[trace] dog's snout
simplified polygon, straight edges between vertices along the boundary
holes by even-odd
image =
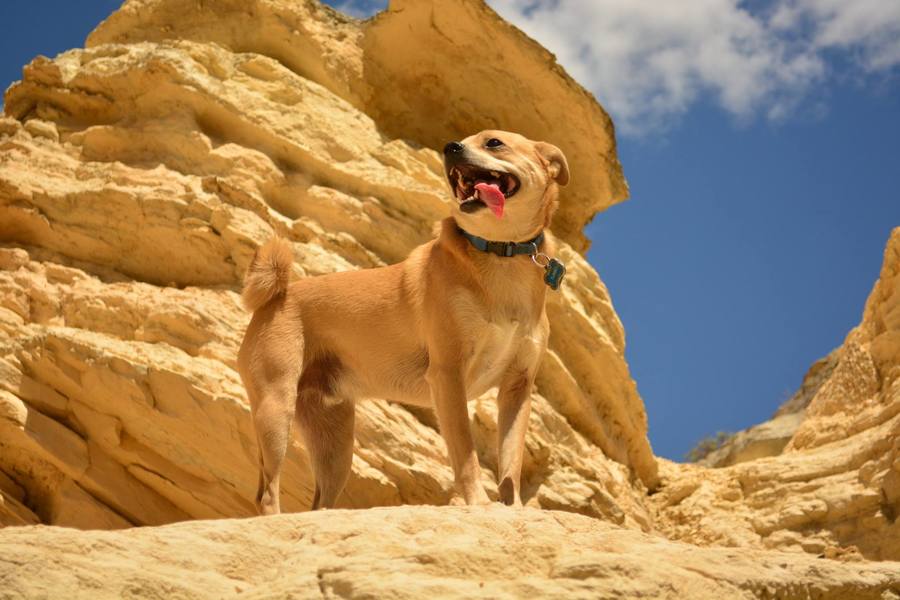
[[[459,142],[453,141],[445,145],[444,150],[444,155],[448,155],[447,156],[461,153],[465,147]]]

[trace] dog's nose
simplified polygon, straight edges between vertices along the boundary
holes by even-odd
[[[464,145],[458,142],[454,141],[445,145],[444,150],[444,155],[460,154],[464,149]]]

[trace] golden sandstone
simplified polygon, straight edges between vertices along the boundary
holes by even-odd
[[[32,61],[5,95],[5,116],[0,117],[0,524],[106,529],[155,526],[118,532],[16,526],[0,529],[0,597],[55,595],[120,597],[130,592],[161,596],[381,596],[393,589],[399,597],[561,595],[613,598],[615,593],[678,597],[900,598],[900,562],[900,547],[900,229],[895,229],[859,327],[810,375],[773,436],[782,441],[720,459],[721,468],[672,463],[651,454],[644,408],[624,358],[624,333],[605,286],[585,259],[584,226],[595,213],[627,197],[609,116],[542,48],[477,0],[393,0],[388,11],[361,23],[310,0],[129,0],[88,37],[86,48]],[[249,317],[239,305],[239,283],[256,247],[276,233],[292,241],[299,277],[396,262],[428,237],[449,202],[437,149],[442,142],[497,125],[558,144],[569,158],[574,183],[564,190],[554,227],[570,275],[548,307],[553,334],[537,383],[523,473],[524,510],[453,507],[452,476],[432,414],[376,400],[360,403],[353,471],[340,505],[373,511],[330,511],[249,520],[256,481],[256,447],[243,388],[234,370],[236,350]],[[489,394],[469,404],[489,494],[494,497],[496,406]],[[313,487],[303,447],[293,447],[282,478],[284,511],[308,508]]]

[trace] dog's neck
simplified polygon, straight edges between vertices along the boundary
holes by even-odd
[[[524,254],[508,257],[500,256],[491,252],[483,252],[474,247],[463,234],[455,219],[448,217],[442,221],[439,235],[435,242],[447,252],[461,273],[466,272],[471,274],[470,282],[478,283],[478,287],[489,290],[491,296],[504,311],[517,310],[526,307],[529,315],[540,315],[548,288],[543,279],[543,271],[534,261],[530,255]],[[539,248],[539,252],[552,255],[555,251],[555,242],[546,234]]]
[[[501,236],[481,236],[467,229],[452,216],[441,220],[435,231],[438,237],[446,241],[452,240],[462,248],[470,248],[476,251],[480,250],[477,246],[480,242],[472,243],[473,238],[489,244],[526,244],[537,243],[538,249],[542,251],[550,245],[554,251],[556,247],[551,242],[544,228],[537,228],[522,236],[513,236],[514,239],[499,239]],[[489,255],[495,254],[499,256],[505,255],[492,249],[485,252]],[[529,254],[524,252],[516,252],[512,255]],[[479,254],[486,251],[482,250]]]
[[[537,235],[525,241],[506,241],[488,240],[470,233],[460,227],[459,230],[462,236],[467,239],[473,247],[482,252],[495,254],[502,257],[512,257],[518,255],[533,255],[539,252],[544,243],[544,232],[540,231]]]
[[[443,244],[464,261],[491,270],[499,269],[506,272],[505,276],[533,278],[525,274],[530,270],[527,266],[525,271],[520,270],[523,265],[533,265],[543,270],[541,281],[553,290],[559,289],[566,272],[565,265],[554,257],[556,246],[541,229],[536,235],[524,241],[506,241],[488,240],[468,232],[459,225],[453,217],[444,220],[437,243]],[[519,274],[515,275],[508,269],[503,269],[502,264],[512,267],[516,265],[512,270]],[[541,299],[545,290],[541,289]]]

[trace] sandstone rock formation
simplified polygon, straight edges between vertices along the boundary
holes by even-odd
[[[37,597],[67,591],[66,597],[98,599],[130,597],[177,598],[561,598],[782,599],[885,600],[897,598],[900,591],[900,563],[873,563],[819,559],[780,552],[738,549],[710,549],[669,541],[586,517],[553,511],[513,510],[497,506],[490,508],[403,507],[355,511],[332,511],[240,520],[193,522],[116,532],[81,532],[57,528],[13,528],[0,532],[0,557],[17,556],[15,561],[0,560],[1,597]]]
[[[320,85],[367,115],[388,139],[412,140],[429,148],[441,148],[446,142],[485,128],[513,130],[533,139],[552,140],[569,158],[571,170],[579,175],[567,188],[563,204],[554,221],[553,231],[580,253],[588,249],[582,227],[598,212],[627,197],[627,187],[616,154],[612,122],[598,103],[557,64],[550,53],[494,13],[483,1],[391,0],[389,8],[362,26],[313,1],[267,0],[217,0],[213,3],[186,3],[180,0],[130,0],[89,36],[87,46],[185,40],[218,44],[234,52],[272,59],[301,78]],[[328,151],[340,162],[360,154],[349,140],[337,134]],[[276,80],[280,77],[266,75],[267,68],[250,65],[251,77]],[[298,104],[294,91],[272,100],[288,107]],[[577,122],[577,127],[560,126]]]
[[[0,525],[56,525],[98,530],[250,516],[256,484],[256,448],[243,388],[234,370],[235,353],[249,316],[239,308],[239,283],[255,248],[276,233],[293,242],[298,277],[393,263],[430,237],[433,222],[446,215],[448,198],[436,146],[489,125],[559,143],[570,158],[573,177],[553,226],[570,273],[561,293],[550,296],[551,341],[538,381],[523,470],[526,503],[555,512],[412,507],[171,525],[116,533],[21,527],[0,528],[0,592],[122,595],[268,595],[306,585],[315,595],[372,596],[389,586],[403,594],[577,595],[611,597],[623,590],[671,597],[900,598],[900,565],[866,560],[900,560],[900,231],[895,229],[861,323],[837,350],[811,370],[801,390],[778,414],[782,427],[765,426],[724,452],[715,469],[655,459],[647,438],[647,417],[624,358],[624,333],[604,284],[584,258],[583,227],[593,214],[626,196],[610,120],[592,97],[566,75],[546,51],[495,15],[481,0],[393,0],[387,12],[361,23],[310,0],[129,0],[90,35],[86,48],[32,61],[6,95],[0,126]],[[360,404],[353,472],[342,502],[346,508],[453,502],[452,477],[432,413],[373,400]],[[496,412],[491,392],[469,404],[489,493],[494,495]],[[294,445],[283,476],[283,509],[302,512],[310,504],[312,483],[302,446]],[[384,569],[414,575],[381,581]]]
[[[655,524],[666,536],[696,543],[791,548],[819,554],[833,547],[854,547],[866,558],[900,560],[900,359],[900,228],[895,228],[888,243],[880,276],[866,304],[861,324],[849,333],[843,345],[809,371],[801,390],[783,410],[803,410],[803,418],[780,454],[719,469],[707,469],[661,461],[662,492],[650,498],[657,509]]]
[[[724,444],[697,462],[705,466],[716,467],[727,466],[759,458],[780,455],[805,419],[807,406],[831,375],[838,361],[839,350],[835,350],[827,356],[815,362],[806,374],[799,390],[781,405],[770,420],[731,435]]]
[[[534,505],[600,516],[631,527],[651,528],[644,492],[657,481],[644,410],[623,357],[624,334],[604,286],[582,255],[582,227],[595,211],[623,198],[626,190],[616,158],[611,123],[599,105],[552,62],[548,53],[475,0],[436,3],[433,23],[421,2],[398,2],[377,19],[361,24],[313,1],[266,0],[189,3],[172,0],[131,0],[90,34],[86,48],[34,60],[5,95],[5,117],[0,122],[0,415],[0,523],[45,523],[90,528],[154,525],[187,519],[249,516],[256,485],[256,450],[245,397],[233,364],[247,318],[238,303],[239,282],[255,248],[276,233],[294,242],[299,277],[392,263],[429,238],[433,223],[447,214],[448,194],[436,145],[487,125],[497,125],[558,142],[572,158],[573,185],[566,189],[556,231],[569,269],[569,285],[551,300],[553,338],[538,381],[524,476],[525,498]],[[430,414],[372,400],[361,406],[354,470],[342,503],[346,507],[449,502],[453,492],[444,446]],[[470,410],[487,478],[494,477],[496,412],[491,396],[473,401]],[[309,507],[312,484],[302,447],[297,446],[285,472],[283,507],[294,512]],[[471,60],[459,64],[455,35],[488,25],[499,31],[490,42],[465,46]],[[515,92],[528,111],[508,107],[509,84],[489,58],[501,50],[516,65]],[[444,108],[448,91],[415,69],[429,69],[432,61],[445,62],[460,103]],[[584,132],[558,126],[563,111],[577,115]],[[402,50],[391,45],[396,28],[414,30]],[[423,64],[398,63],[415,55],[429,57]]]

